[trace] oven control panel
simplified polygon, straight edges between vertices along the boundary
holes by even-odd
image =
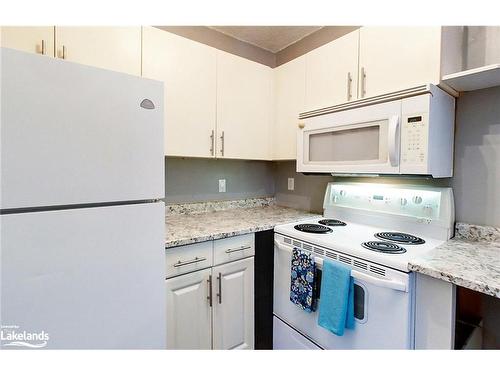
[[[418,114],[415,114],[404,116],[401,131],[401,162],[407,164],[415,164],[419,165],[427,163],[428,135],[427,118],[427,114],[422,113]]]
[[[366,183],[352,184],[337,184],[333,183],[328,186],[327,193],[325,197],[324,207],[333,206],[368,210],[372,212],[381,212],[399,215],[403,215],[432,220],[440,217],[442,190],[447,188],[418,186],[375,184]]]

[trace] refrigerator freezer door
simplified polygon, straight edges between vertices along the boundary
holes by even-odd
[[[1,48],[1,166],[1,209],[23,208],[107,202],[131,201],[164,197],[163,109],[163,88],[160,82],[28,53]]]
[[[1,326],[17,326],[17,332],[39,333],[43,331],[49,335],[46,348],[55,349],[162,349],[166,348],[165,263],[164,236],[164,203],[150,203],[109,207],[12,214],[0,216],[1,224]],[[2,346],[5,350],[7,341],[2,339]]]

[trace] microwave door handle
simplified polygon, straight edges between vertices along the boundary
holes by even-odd
[[[400,123],[398,114],[389,118],[388,131],[388,141],[389,161],[391,166],[395,167],[399,165],[399,127]]]

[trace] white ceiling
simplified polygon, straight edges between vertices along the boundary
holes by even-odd
[[[212,26],[211,28],[237,39],[251,44],[274,53],[275,53],[298,41],[308,35],[322,28],[322,26]]]

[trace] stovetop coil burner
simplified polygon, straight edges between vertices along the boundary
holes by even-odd
[[[406,249],[394,243],[387,242],[383,241],[367,241],[369,242],[365,242],[361,245],[367,249],[383,253],[390,254],[401,254],[406,252]]]
[[[414,245],[423,244],[426,242],[420,238],[410,234],[399,232],[380,232],[375,234],[375,237],[379,239],[391,241],[403,244],[409,244]]]
[[[330,226],[344,226],[348,225],[344,222],[336,219],[321,219],[323,220],[319,220],[318,223],[323,225]]]
[[[328,233],[332,231],[333,230],[323,225],[315,224],[299,224],[294,226],[295,229],[303,232],[312,233]]]

